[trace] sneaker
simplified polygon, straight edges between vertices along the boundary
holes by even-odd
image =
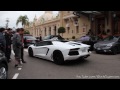
[[[18,65],[17,68],[22,68],[22,66],[20,65]]]
[[[15,68],[22,68],[22,66],[20,65],[15,65]]]
[[[26,63],[26,61],[21,62],[24,63]]]

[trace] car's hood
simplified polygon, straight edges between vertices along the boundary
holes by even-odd
[[[74,42],[82,43],[82,41],[78,40],[74,40]]]
[[[95,44],[98,44],[105,45],[110,44],[114,44],[116,42],[114,41],[100,41]]]

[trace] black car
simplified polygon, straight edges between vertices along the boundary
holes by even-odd
[[[98,42],[94,45],[94,50],[95,48],[96,53],[102,52],[106,52],[104,53],[109,52],[110,52],[114,54],[114,55],[118,53],[119,51],[120,53],[120,36],[110,36]]]
[[[91,46],[90,49],[90,51],[94,50],[94,44],[100,40],[101,40],[101,38],[97,36],[91,36],[85,35],[87,36],[82,36],[82,37],[76,40],[73,41],[77,42],[89,45]]]
[[[2,50],[1,52],[1,43],[0,45],[0,79],[7,79],[8,73],[8,63],[4,53],[3,52]]]
[[[44,40],[55,39],[60,40],[64,40],[64,38],[63,38],[59,35],[50,35],[46,36],[42,39]]]
[[[36,43],[37,41],[37,39],[31,35],[25,34],[24,37],[24,47],[28,47],[28,46]]]

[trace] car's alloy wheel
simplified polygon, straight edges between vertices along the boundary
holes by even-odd
[[[7,70],[5,65],[3,64],[1,65],[0,66],[0,79],[7,79]]]
[[[33,57],[33,52],[32,48],[29,48],[28,52],[30,57]]]
[[[64,63],[64,59],[63,55],[61,51],[56,51],[58,52],[54,52],[53,57],[53,59],[56,64],[60,65]]]

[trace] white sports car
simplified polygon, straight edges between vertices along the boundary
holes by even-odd
[[[30,45],[28,48],[28,52],[29,56],[34,57],[32,56],[37,57],[53,61],[57,64],[62,64],[65,62],[63,61],[70,60],[74,60],[80,58],[88,58],[86,57],[90,56],[89,47],[91,46],[84,44],[71,41],[54,41],[49,40],[45,41],[39,42],[33,45]]]

